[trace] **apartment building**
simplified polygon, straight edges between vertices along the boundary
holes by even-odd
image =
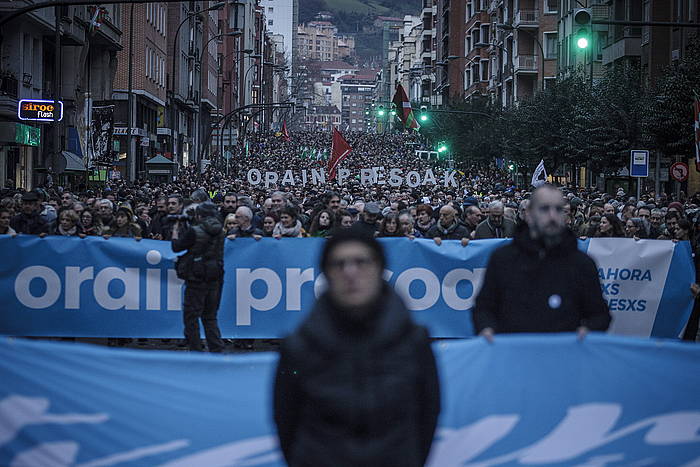
[[[490,40],[485,43],[490,55],[490,68],[487,87],[489,94],[505,106],[529,97],[556,80],[557,74],[557,60],[561,49],[559,35],[565,33],[557,29],[561,23],[560,2],[569,0],[483,0],[471,0],[478,3],[480,9],[486,8],[491,20],[489,31]]]
[[[115,165],[123,178],[133,179],[137,177],[143,178],[146,174],[146,161],[159,153],[166,153],[168,143],[159,127],[165,127],[165,109],[167,101],[167,39],[168,26],[167,3],[149,3],[147,4],[133,4],[123,8],[124,48],[118,52],[116,76],[114,84],[113,97],[117,104],[115,111],[115,145],[118,155]],[[131,114],[128,109],[129,101],[128,96],[130,76],[133,96]],[[129,43],[134,44],[130,60]],[[129,153],[135,155],[131,161],[126,158]],[[127,130],[131,127],[131,139],[127,135]],[[131,143],[131,150],[126,146]],[[132,120],[128,122],[129,114]]]
[[[367,124],[373,116],[364,114],[370,108],[375,96],[377,81],[377,70],[366,69],[360,70],[355,75],[347,75],[339,78],[342,98],[342,104],[341,113],[343,126],[351,131],[365,131]]]
[[[88,143],[93,105],[112,105],[112,89],[116,66],[116,53],[122,46],[122,8],[118,5],[106,5],[100,8],[93,6],[66,6],[39,9],[19,17],[2,26],[2,41],[0,45],[0,185],[29,189],[43,184],[50,174],[55,184],[67,184],[71,181],[85,180],[85,169],[97,163]],[[18,119],[18,102],[23,99],[37,99],[52,100],[56,94],[63,105],[63,118],[58,124]],[[0,18],[18,7],[21,2],[1,2]],[[60,53],[56,54],[56,23],[60,27],[59,41]]]

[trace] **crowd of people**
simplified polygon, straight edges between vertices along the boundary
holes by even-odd
[[[225,234],[230,239],[242,237],[331,237],[339,230],[357,224],[378,237],[430,238],[439,244],[444,240],[460,240],[464,246],[471,240],[512,237],[518,228],[525,223],[531,187],[515,187],[509,173],[492,165],[461,167],[456,177],[457,187],[432,184],[415,187],[362,184],[354,178],[340,186],[335,179],[324,186],[308,184],[250,185],[245,176],[249,169],[282,171],[326,167],[328,163],[320,154],[330,148],[330,134],[299,132],[288,141],[277,135],[253,135],[246,153],[238,155],[225,166],[209,166],[204,172],[192,166],[181,169],[176,179],[169,183],[111,181],[104,185],[78,191],[54,186],[27,191],[6,189],[0,192],[0,234],[124,237],[170,240],[175,223],[181,215],[192,219],[193,208],[209,199],[217,205]],[[700,194],[677,199],[664,193],[644,193],[639,200],[619,189],[613,194],[589,188],[560,187],[566,199],[565,211],[568,226],[579,237],[624,237],[635,239],[688,240],[694,252],[698,246]],[[421,157],[417,151],[426,149],[416,133],[380,135],[364,133],[349,133],[345,136],[354,150],[340,166],[352,169],[379,165],[419,171],[440,166],[444,161]]]

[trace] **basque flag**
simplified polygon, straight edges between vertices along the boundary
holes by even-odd
[[[286,141],[290,141],[291,139],[291,138],[287,129],[286,124],[286,119],[283,123],[281,134],[281,135],[285,140]]]
[[[419,130],[420,126],[414,116],[410,102],[401,84],[397,84],[396,92],[392,101],[396,108],[398,114],[405,128],[411,128],[409,129]]]
[[[347,142],[339,131],[333,126],[332,144],[331,151],[332,156],[329,162],[328,168],[329,174],[329,181],[334,179],[336,174],[336,170],[341,161],[345,159],[352,150],[351,146]]]

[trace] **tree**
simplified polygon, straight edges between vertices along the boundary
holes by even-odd
[[[648,114],[644,122],[644,129],[649,138],[649,144],[654,148],[667,155],[681,155],[689,157],[694,155],[694,149],[693,98],[694,92],[700,93],[700,41],[696,35],[689,45],[684,56],[678,63],[667,68],[651,90]]]

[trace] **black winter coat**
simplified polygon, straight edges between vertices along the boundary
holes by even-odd
[[[575,236],[567,228],[563,242],[551,249],[545,249],[541,242],[531,238],[529,230],[525,227],[516,232],[513,242],[498,249],[491,256],[481,290],[477,298],[473,316],[475,332],[491,327],[497,333],[533,332],[572,332],[582,325],[592,330],[606,331],[611,320],[607,305],[603,298],[595,263],[588,255],[578,250]]]
[[[414,324],[402,300],[385,284],[381,299],[369,316],[360,321],[352,321],[332,303],[327,294],[321,297],[313,310],[299,329],[285,340],[281,348],[274,393],[274,412],[282,451],[289,466],[315,466],[410,467],[424,465],[430,449],[440,408],[439,386],[435,362],[425,329]]]
[[[45,220],[40,217],[38,213],[33,213],[28,215],[22,212],[13,217],[10,222],[10,226],[19,234],[23,234],[38,235],[43,233],[48,234],[50,230],[49,226]]]

